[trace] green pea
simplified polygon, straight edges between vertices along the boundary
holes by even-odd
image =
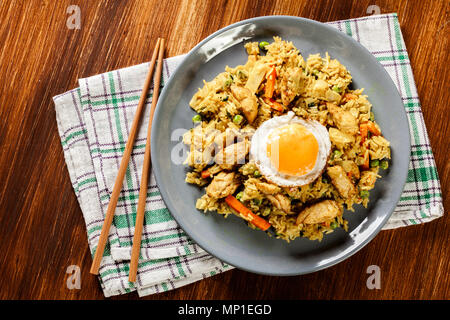
[[[386,170],[389,166],[389,164],[387,160],[382,160],[380,163],[380,165],[381,169]]]
[[[335,229],[339,226],[338,222],[334,221],[330,224],[331,229]]]
[[[236,195],[236,199],[239,200],[241,200],[243,195],[243,192],[242,191],[240,192]]]
[[[334,150],[333,155],[334,160],[335,158],[339,158],[342,154],[342,152],[338,150]]]
[[[233,123],[238,124],[240,124],[242,122],[243,118],[241,115],[235,115],[233,119]]]
[[[197,114],[198,115],[193,116],[192,120],[194,123],[201,122],[202,120],[201,115]]]
[[[367,190],[361,190],[360,193],[361,198],[362,198],[364,199],[369,197],[369,191]]]
[[[263,41],[259,43],[259,48],[262,50],[266,50],[266,46],[270,44],[266,41]]]
[[[380,163],[379,160],[371,160],[370,162],[370,166],[371,168],[378,167]]]
[[[341,91],[341,88],[335,85],[332,87],[332,90],[338,93],[341,93],[342,89]]]
[[[261,175],[261,173],[257,170],[255,170],[254,173],[254,177],[260,177]]]

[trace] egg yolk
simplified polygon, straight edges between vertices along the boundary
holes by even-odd
[[[268,136],[267,151],[267,155],[274,167],[281,173],[297,176],[301,176],[306,174],[314,168],[318,156],[319,146],[317,140],[313,134],[301,124],[293,123],[273,130]]]

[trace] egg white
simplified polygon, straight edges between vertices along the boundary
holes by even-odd
[[[267,180],[280,186],[292,187],[305,185],[311,183],[320,176],[324,169],[331,151],[331,144],[328,132],[325,126],[314,120],[307,120],[297,117],[291,110],[285,115],[272,118],[264,122],[255,132],[252,138],[250,152],[250,156],[253,160],[261,173]],[[303,126],[313,134],[318,143],[319,149],[314,168],[304,175],[298,176],[281,173],[272,165],[271,161],[267,155],[267,147],[269,135],[273,130],[293,123],[297,123]]]

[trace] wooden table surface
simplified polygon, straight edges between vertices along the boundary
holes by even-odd
[[[194,45],[211,33],[234,22],[257,16],[277,14],[300,16],[324,22],[369,15],[369,5],[377,5],[381,13],[397,12],[411,62],[441,182],[445,209],[449,207],[449,98],[449,1],[388,1],[374,0],[352,1],[226,1],[220,0],[198,1],[85,1],[77,0],[55,1],[0,1],[0,295],[0,299],[104,299],[97,278],[89,273],[91,261],[83,218],[69,179],[58,134],[52,97],[75,87],[79,78],[151,60],[152,46],[160,35],[167,39],[166,57],[188,52]],[[271,277],[233,270],[166,293],[150,296],[145,299],[449,299],[449,220],[447,216],[426,224],[382,232],[363,249],[347,260],[328,269],[308,275],[292,277]],[[81,269],[81,289],[69,290],[66,285],[68,265],[78,265]],[[368,290],[366,268],[377,264],[381,270],[381,289]],[[66,23],[69,16],[66,9],[71,5],[78,5],[81,15],[81,29],[69,29]],[[112,299],[137,299],[136,292]]]

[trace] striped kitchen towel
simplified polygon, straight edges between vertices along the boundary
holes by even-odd
[[[89,245],[92,255],[95,251],[112,189],[148,68],[148,62],[79,80],[79,87],[54,97],[58,127],[68,171],[85,220]],[[141,256],[136,284],[128,282],[129,264],[144,153],[149,112],[146,107],[126,175],[110,232],[108,244],[101,264],[99,278],[105,297],[136,291],[142,296],[173,289],[233,268],[205,252],[185,234],[172,217],[163,202],[152,174],[147,199],[143,232]],[[410,122],[412,148],[408,179],[401,199],[392,217],[384,228],[387,229],[428,222],[443,215],[442,197],[434,159],[430,146],[408,57],[396,14],[387,14],[334,22],[329,24],[353,37],[372,52],[390,74],[402,97]],[[184,56],[164,59],[163,86]],[[147,100],[147,106],[151,104],[152,94],[151,88]]]

